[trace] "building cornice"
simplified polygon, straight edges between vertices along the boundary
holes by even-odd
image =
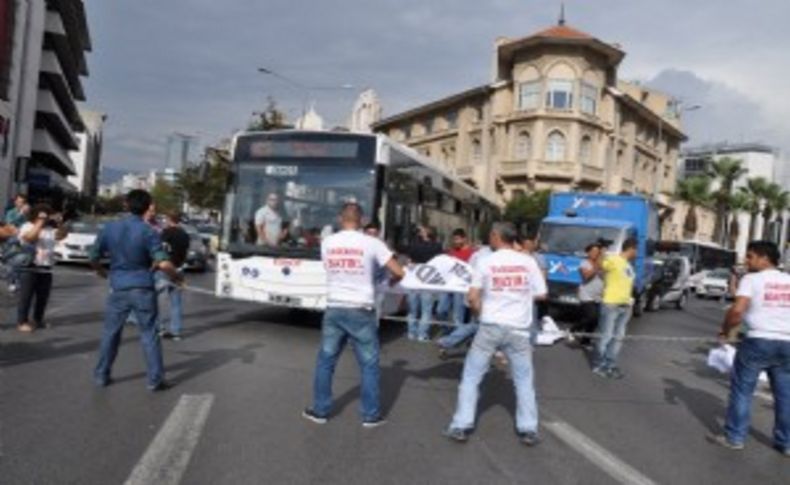
[[[423,115],[428,114],[439,109],[454,105],[464,101],[489,94],[493,88],[490,85],[486,84],[446,97],[383,119],[373,124],[372,127],[375,132],[394,127],[392,125]]]

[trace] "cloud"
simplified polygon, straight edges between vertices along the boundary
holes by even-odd
[[[273,77],[255,72],[262,65],[309,85],[334,86],[347,83],[377,89],[389,114],[489,81],[494,38],[525,36],[556,22],[559,3],[534,0],[431,0],[321,0],[232,0],[137,0],[125,2],[86,2],[95,50],[88,56],[92,75],[86,81],[88,104],[109,114],[104,163],[116,166],[137,165],[153,167],[164,162],[152,150],[139,150],[158,140],[164,146],[168,133],[186,129],[213,134],[202,136],[206,141],[245,126],[254,110],[261,110],[268,95],[275,97],[292,118],[298,116],[307,97],[316,101],[318,111],[333,124],[345,120],[355,97],[351,92],[318,90],[307,94]],[[784,96],[786,80],[790,78],[790,61],[782,49],[790,43],[790,30],[785,28],[785,19],[790,17],[790,2],[779,0],[750,1],[666,0],[659,2],[635,2],[628,0],[566,0],[568,24],[608,41],[621,43],[628,55],[621,68],[621,78],[653,79],[669,69],[687,71],[708,84],[704,109],[686,118],[711,132],[703,138],[734,137],[746,103],[749,112],[754,112],[765,141],[776,143],[790,133],[790,97]],[[744,136],[759,136],[750,128]]]

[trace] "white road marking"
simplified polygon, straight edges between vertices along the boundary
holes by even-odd
[[[197,444],[213,403],[214,397],[211,393],[203,395],[183,395],[126,481],[124,485],[178,485],[187,467],[193,451]]]
[[[595,442],[580,431],[560,420],[545,420],[541,425],[567,445],[585,457],[593,464],[605,472],[617,482],[628,485],[655,485],[656,483]]]

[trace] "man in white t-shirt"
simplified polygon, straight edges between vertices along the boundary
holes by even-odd
[[[272,193],[267,196],[265,205],[256,211],[255,216],[255,224],[257,235],[257,243],[261,245],[278,246],[286,234],[283,228],[283,220],[278,211],[279,202],[279,198],[276,193]]]
[[[386,267],[394,278],[401,279],[405,273],[383,241],[360,232],[362,210],[357,203],[346,203],[340,213],[341,230],[325,239],[321,247],[322,259],[327,275],[327,305],[322,324],[322,339],[317,361],[314,382],[314,404],[302,412],[303,417],[319,424],[325,424],[332,409],[332,378],[337,361],[347,341],[351,341],[361,372],[361,413],[363,426],[369,428],[383,424],[379,399],[379,346],[375,308],[375,272],[377,268]]]
[[[790,457],[790,275],[777,269],[780,253],[776,244],[766,241],[755,241],[747,246],[746,261],[750,273],[743,277],[738,287],[735,301],[726,315],[720,334],[721,340],[726,340],[735,328],[744,323],[747,337],[739,344],[732,371],[729,402],[723,434],[710,437],[717,444],[733,450],[742,450],[749,431],[751,402],[760,373],[765,371],[770,379],[775,408],[774,447],[785,456]]]
[[[445,433],[449,438],[464,443],[475,426],[479,385],[489,368],[491,358],[498,349],[508,356],[517,397],[516,432],[519,440],[526,445],[533,446],[538,443],[538,414],[533,380],[532,349],[529,330],[533,322],[533,300],[546,298],[547,289],[543,275],[534,258],[513,249],[518,236],[512,223],[495,223],[490,234],[490,245],[495,252],[481,261],[475,274],[468,297],[472,311],[479,314],[480,325],[466,358],[458,398],[456,411],[451,424]]]

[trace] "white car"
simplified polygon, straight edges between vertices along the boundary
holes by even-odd
[[[103,225],[101,223],[93,221],[79,221],[71,224],[66,238],[57,242],[54,253],[56,262],[61,263],[89,263],[89,252],[96,240],[98,233]]]
[[[730,271],[726,268],[720,268],[707,272],[703,278],[697,284],[696,289],[696,293],[699,298],[713,298],[722,299],[730,297]]]

